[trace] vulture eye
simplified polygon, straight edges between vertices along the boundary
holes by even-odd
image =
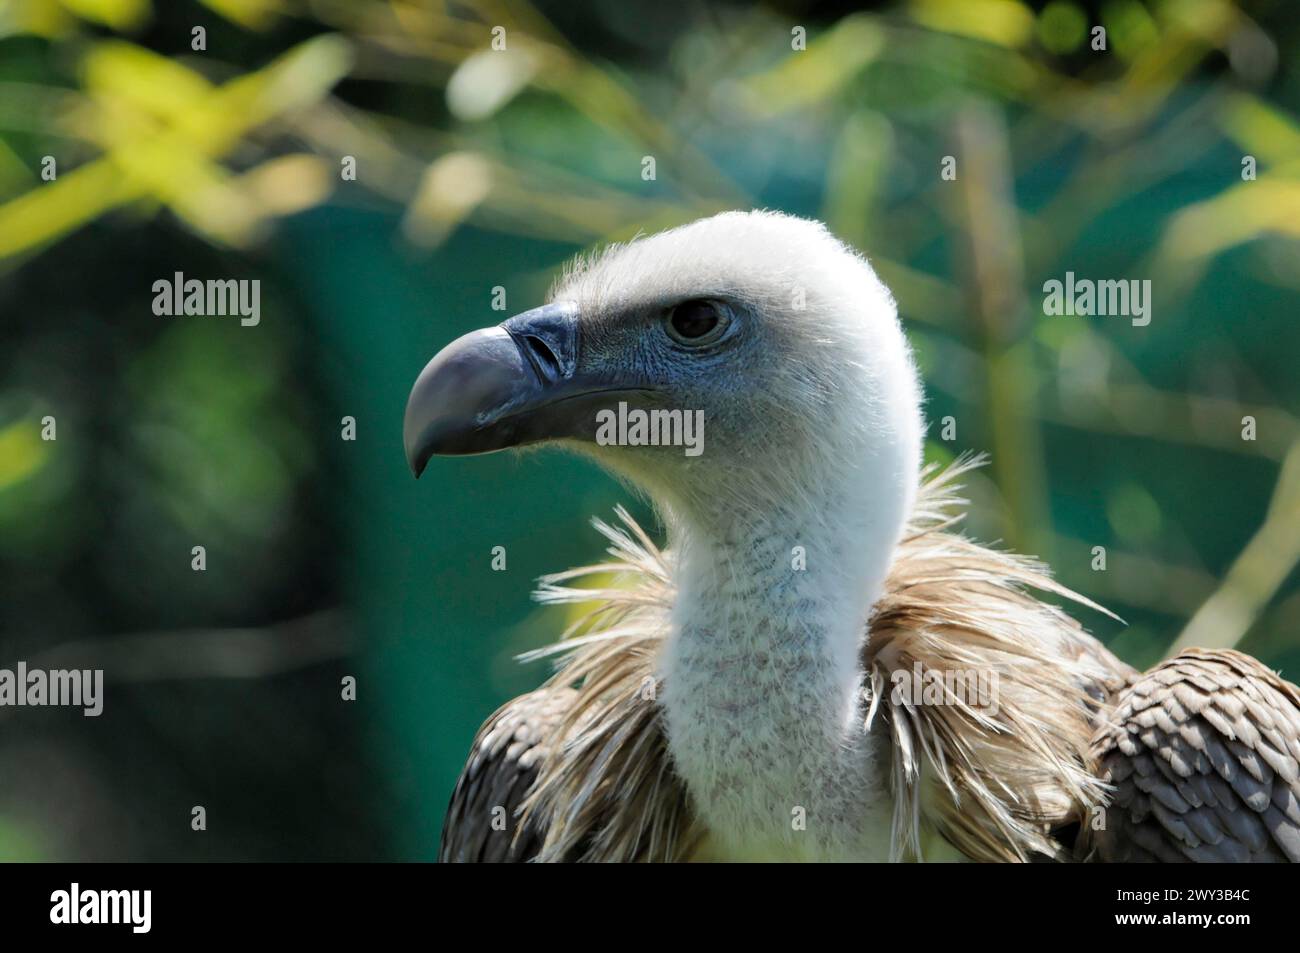
[[[680,344],[695,347],[716,341],[727,328],[728,316],[724,307],[712,301],[701,299],[692,299],[674,306],[669,313],[666,327],[670,336]]]

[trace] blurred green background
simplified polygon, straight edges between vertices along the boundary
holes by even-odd
[[[1128,626],[1092,614],[1085,622],[1131,664],[1150,666],[1180,639],[1241,647],[1295,680],[1300,669],[1300,426],[1300,255],[1300,23],[1293,4],[1166,0],[1031,5],[1001,0],[839,3],[385,2],[379,0],[0,0],[0,666],[104,667],[109,688],[101,718],[61,709],[0,709],[0,859],[428,859],[473,731],[497,704],[547,675],[512,658],[557,636],[564,619],[529,602],[533,577],[596,557],[600,539],[584,525],[629,495],[591,466],[555,453],[436,461],[418,485],[405,468],[399,428],[408,387],[431,354],[456,335],[507,317],[491,308],[494,287],[504,287],[510,314],[539,304],[557,265],[578,249],[730,208],[770,207],[819,218],[869,256],[895,293],[926,378],[931,460],[987,449],[994,463],[971,481],[971,533],[1046,558],[1064,582],[1116,610]],[[1151,279],[1153,320],[1043,315],[1042,284],[1071,270],[1081,277]],[[152,283],[180,271],[187,277],[261,279],[261,319],[154,316]],[[492,547],[507,547],[507,571],[490,571]],[[191,831],[192,806],[207,808],[208,831]],[[207,571],[191,571],[192,546],[207,547]],[[40,439],[45,416],[57,419],[57,441]],[[356,440],[342,440],[342,417],[356,418]],[[340,697],[347,675],[357,677],[356,701]],[[1106,28],[1106,50],[1093,50],[1092,27]],[[944,156],[956,158],[956,179],[940,177]]]

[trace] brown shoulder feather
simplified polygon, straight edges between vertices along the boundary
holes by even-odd
[[[573,708],[573,689],[552,686],[517,697],[499,708],[481,727],[472,744],[468,761],[457,783],[445,817],[438,859],[442,862],[464,863],[521,861],[534,858],[541,848],[543,832],[536,823],[522,821],[520,808],[538,776],[539,766],[551,756],[557,732],[565,713]]]
[[[1102,830],[1086,830],[1085,849],[1095,848],[1098,859],[1107,861],[1216,862],[1269,861],[1300,862],[1300,690],[1255,660],[1237,651],[1190,649],[1131,680],[1117,698],[1113,713],[1094,741],[1093,752],[1100,765],[1101,778],[1115,788]]]

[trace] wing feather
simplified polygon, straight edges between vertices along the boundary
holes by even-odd
[[[556,732],[577,693],[563,686],[547,686],[506,703],[485,722],[474,739],[468,761],[455,788],[444,821],[439,857],[441,862],[523,862],[531,859],[539,853],[546,833],[537,817],[524,817],[521,810],[543,763],[554,748]]]
[[[1237,651],[1190,649],[1143,675],[1134,677],[1117,696],[1113,713],[1092,742],[1102,779],[1115,787],[1103,830],[1091,832],[1090,843],[1101,860],[1183,862],[1300,861],[1300,690],[1255,660]]]

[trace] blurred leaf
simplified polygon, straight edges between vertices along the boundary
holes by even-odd
[[[1109,0],[1103,5],[1102,20],[1107,30],[1108,48],[1112,48],[1122,59],[1132,60],[1143,51],[1157,44],[1161,38],[1156,24],[1144,6],[1136,0]]]
[[[266,211],[230,185],[230,175],[209,160],[233,148],[245,133],[278,115],[318,101],[347,71],[351,60],[349,43],[337,36],[321,36],[300,44],[262,69],[213,90],[194,72],[143,49],[116,41],[97,46],[87,58],[87,80],[101,90],[118,93],[124,103],[138,105],[167,124],[152,129],[146,121],[132,123],[119,111],[113,127],[117,141],[109,154],[0,206],[0,259],[39,246],[125,202],[148,198],[161,200],[199,231],[224,244],[242,244],[251,238]]]
[[[1277,107],[1246,94],[1238,94],[1227,103],[1221,114],[1221,126],[1244,149],[1263,163],[1278,164],[1300,162],[1300,124]]]
[[[1267,176],[1254,181],[1240,182],[1212,199],[1190,205],[1173,215],[1157,250],[1157,258],[1174,264],[1194,265],[1227,249],[1271,233],[1300,238],[1300,181]]]
[[[1148,545],[1155,541],[1161,531],[1162,517],[1158,503],[1145,488],[1134,482],[1130,481],[1121,484],[1113,490],[1107,501],[1107,512],[1113,530],[1119,538],[1136,545]]]
[[[845,122],[831,148],[821,215],[833,232],[843,239],[864,247],[868,244],[869,222],[876,220],[881,191],[895,148],[893,127],[887,118],[878,113],[865,111],[852,114]]]
[[[241,176],[235,184],[255,206],[274,215],[281,216],[295,213],[314,206],[325,200],[333,189],[337,176],[333,166],[324,158],[304,153],[296,153],[270,159]]]
[[[932,29],[965,36],[1012,48],[1024,47],[1033,34],[1035,26],[1034,14],[1025,6],[1012,0],[912,0],[907,9],[917,21]]]
[[[40,425],[38,420],[20,419],[0,430],[0,492],[30,478],[42,468],[48,456],[48,444],[39,438]]]
[[[58,0],[8,0],[0,5],[0,38],[17,33],[27,33],[50,39],[59,38],[76,27],[77,21]]]
[[[142,25],[151,15],[151,8],[149,0],[59,0],[65,7],[84,19],[102,24],[118,31],[126,31]]]
[[[95,218],[132,196],[118,172],[110,165],[102,161],[62,174],[56,182],[43,185],[0,206],[0,259],[31,249],[38,248]]]
[[[516,46],[506,50],[483,50],[470,55],[457,67],[447,82],[446,97],[448,107],[453,115],[462,120],[473,121],[483,120],[494,114],[526,87],[536,74],[542,63],[541,57],[526,46]]]
[[[174,122],[181,118],[212,90],[212,84],[195,71],[174,60],[157,54],[140,46],[123,41],[107,40],[94,45],[82,62],[83,82],[88,93],[106,99],[122,99],[124,105],[141,110],[153,117],[166,122]]]
[[[1047,50],[1056,54],[1064,54],[1076,50],[1084,41],[1088,31],[1088,21],[1086,15],[1076,4],[1062,0],[1055,0],[1046,5],[1038,16],[1037,33],[1039,40]]]
[[[408,209],[402,225],[404,233],[413,243],[428,247],[438,244],[453,228],[461,223],[492,191],[493,170],[490,162],[480,154],[471,152],[453,152],[436,159],[425,172],[419,190]]]
[[[278,0],[200,0],[203,4],[228,20],[251,29],[264,29],[272,24],[276,16],[284,13],[284,5]]]
[[[743,85],[748,94],[746,103],[755,114],[769,117],[831,98],[878,57],[885,45],[884,32],[874,18],[863,15],[853,15],[844,18],[822,33],[813,33],[804,51],[789,51],[776,67],[745,78]]]

